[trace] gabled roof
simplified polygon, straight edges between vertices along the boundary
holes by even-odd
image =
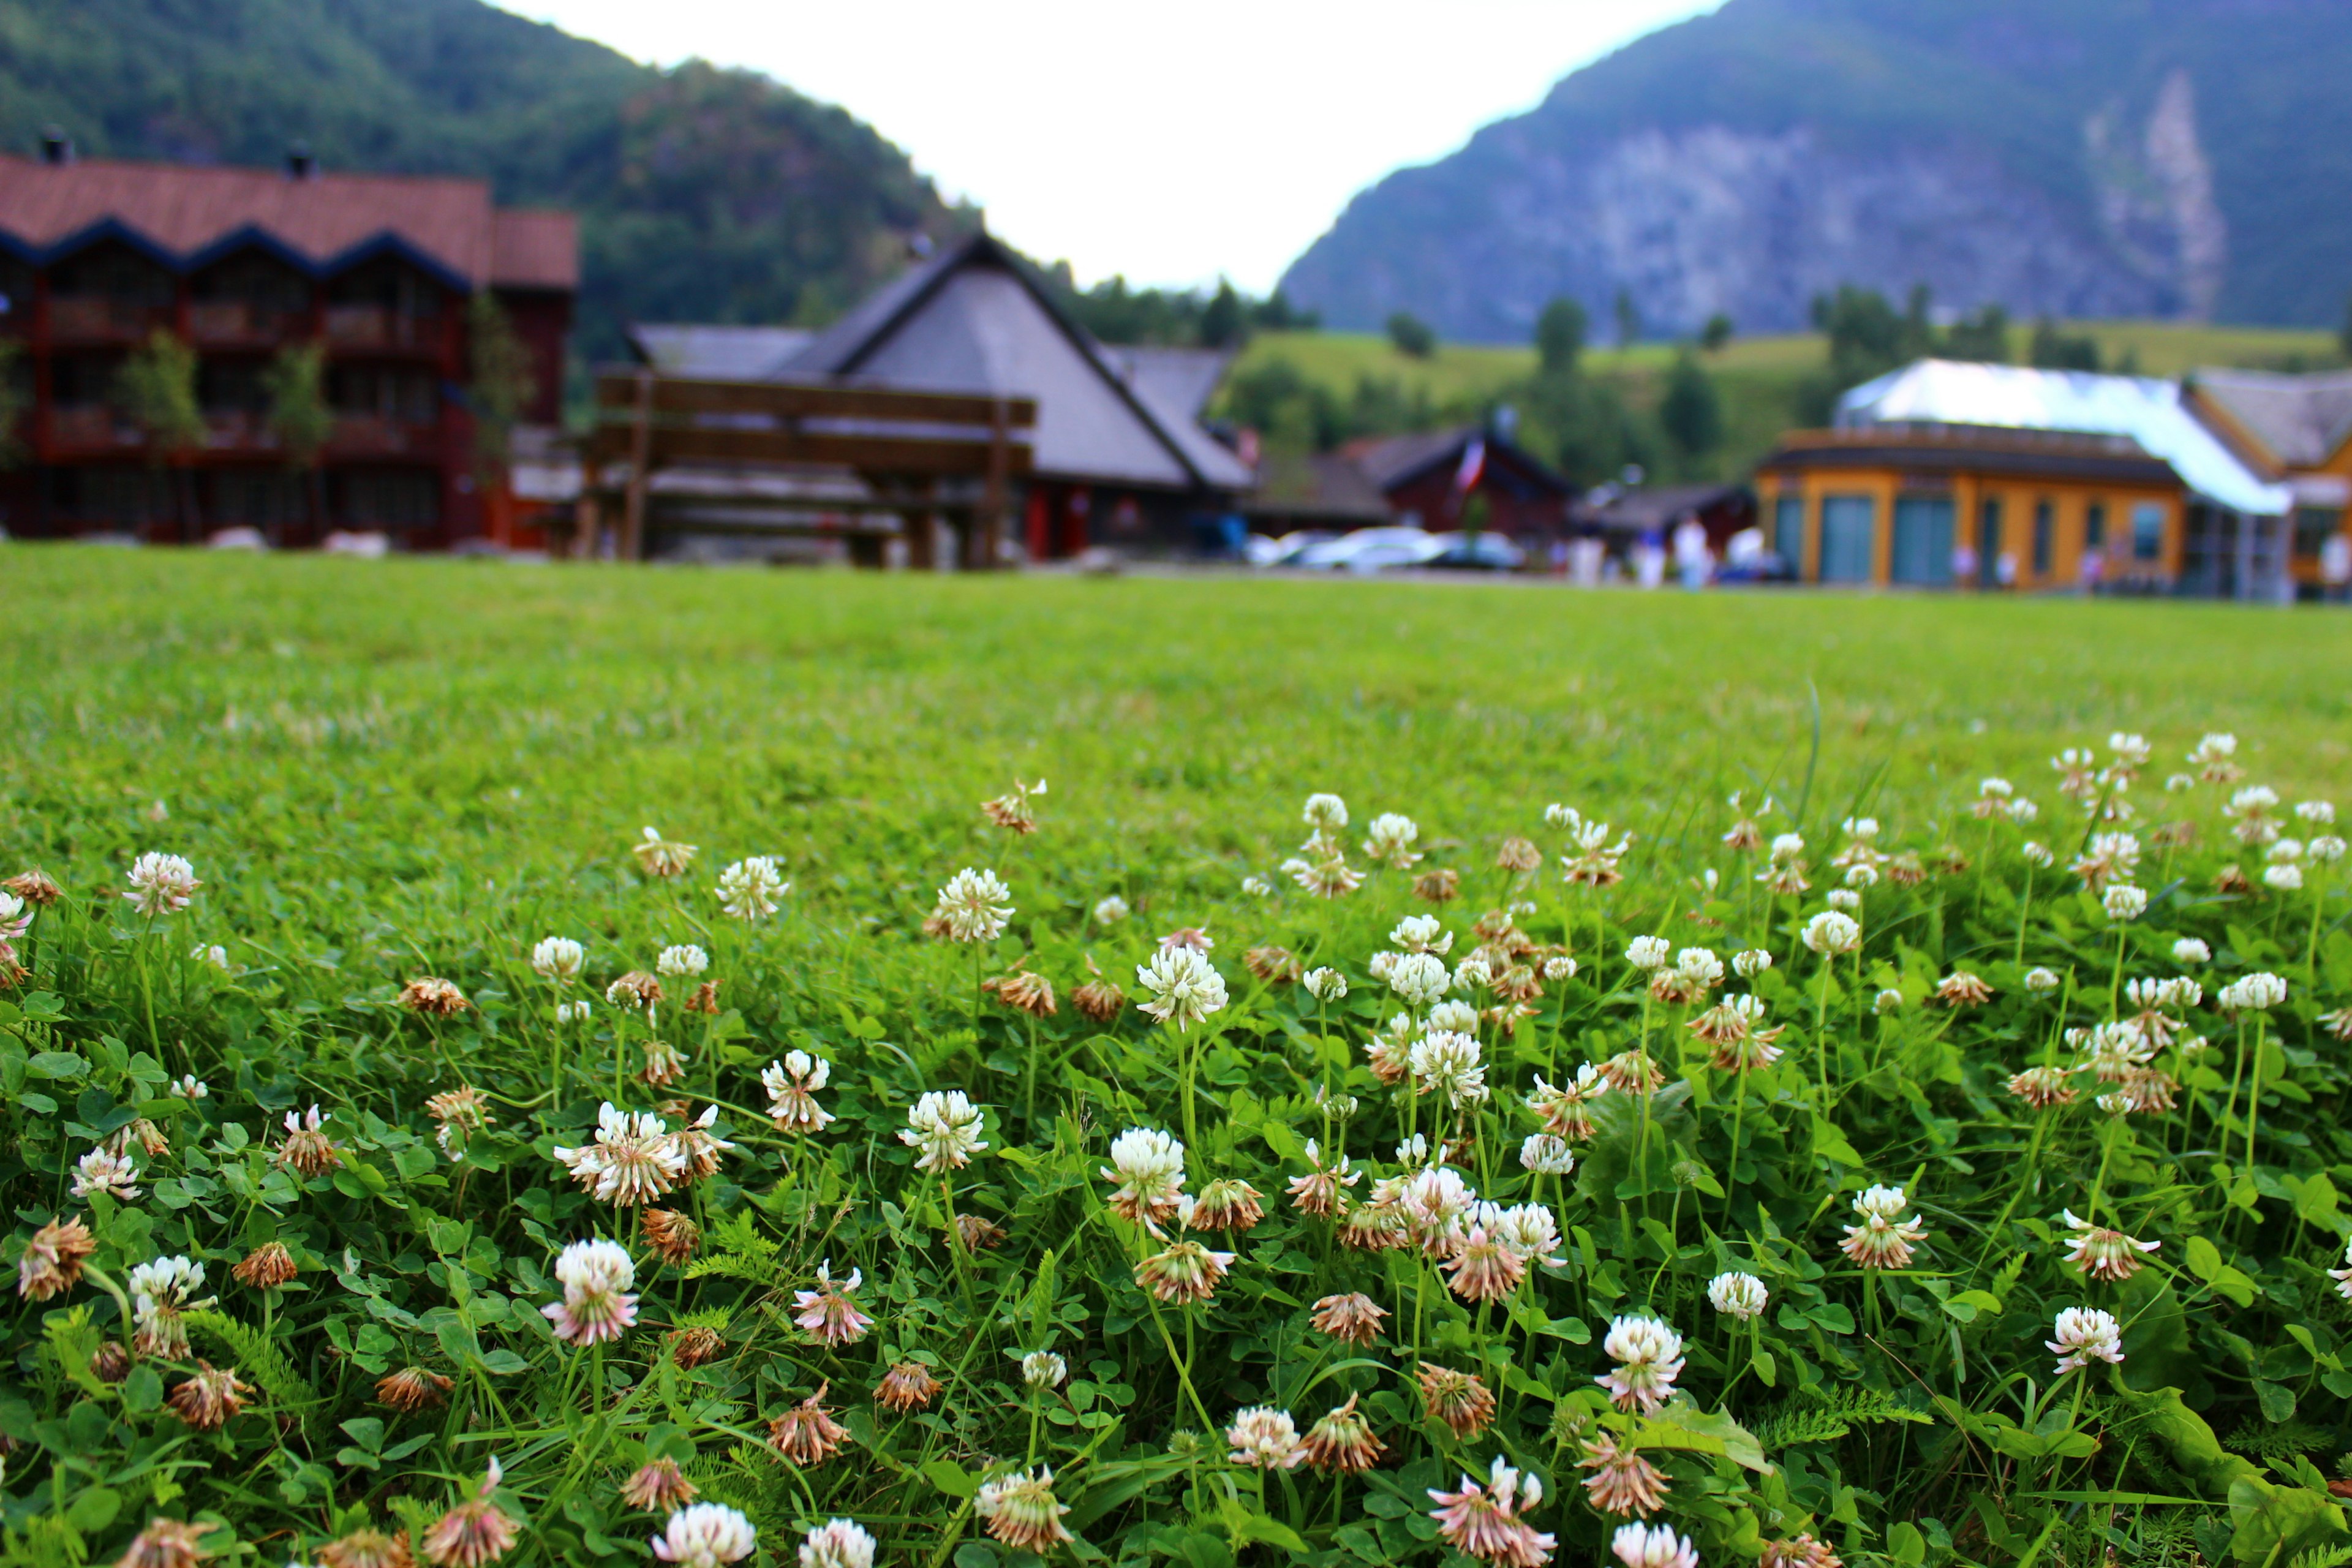
[[[1064,312],[1019,257],[982,231],[949,247],[872,294],[790,358],[778,374],[845,377],[895,386],[1034,397],[1039,407],[1034,446],[1036,470],[1046,477],[1180,489],[1244,490],[1255,481],[1251,470],[1197,424],[1191,412],[1170,405],[1161,391],[1131,383],[1102,346]]]
[[[1259,463],[1258,485],[1244,509],[1255,515],[1354,526],[1393,521],[1393,512],[1383,492],[1370,481],[1358,461],[1341,453],[1305,455],[1269,454]]]
[[[778,327],[635,323],[626,330],[631,345],[643,362],[663,374],[701,379],[761,381],[776,378],[783,365],[808,344],[814,334],[805,329]]]
[[[1442,466],[1450,471],[1459,467],[1473,438],[1485,439],[1488,462],[1502,458],[1543,489],[1565,496],[1571,488],[1565,479],[1516,444],[1475,425],[1443,430],[1411,434],[1350,445],[1348,449],[1371,483],[1384,494]]]
[[[1885,424],[1936,424],[2128,437],[2147,453],[2168,463],[2189,489],[2223,508],[2251,515],[2281,515],[2291,506],[2289,493],[2254,472],[2189,409],[2178,384],[2162,380],[1926,359],[1852,389],[1839,399],[1836,423],[1842,429]]]
[[[2329,461],[2352,439],[2352,372],[2292,374],[2227,369],[2202,369],[2193,374],[2194,387],[2263,449],[2256,455],[2278,469],[2315,468]]]
[[[0,155],[0,243],[37,262],[50,260],[103,235],[121,237],[177,272],[192,269],[242,244],[263,242],[304,269],[321,274],[376,250],[395,248],[462,289],[489,285],[572,289],[580,278],[576,222],[570,214],[496,209],[487,183],[462,179],[320,173],[299,178],[276,171],[93,160],[59,164]]]
[[[1234,354],[1228,350],[1153,345],[1098,345],[1106,361],[1135,388],[1162,408],[1197,421],[1231,364]]]

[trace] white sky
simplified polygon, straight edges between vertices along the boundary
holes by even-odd
[[[509,8],[662,65],[695,56],[760,69],[817,99],[842,104],[907,151],[946,195],[981,203],[994,231],[1035,258],[1070,260],[1083,282],[1121,272],[1136,283],[1199,286],[1222,276],[1262,294],[1358,191],[1400,165],[1427,162],[1457,148],[1480,124],[1534,105],[1559,77],[1658,26],[1713,8],[1720,0],[501,0]]]

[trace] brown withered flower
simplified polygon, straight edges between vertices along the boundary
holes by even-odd
[[[305,1177],[316,1177],[341,1164],[341,1156],[323,1129],[327,1118],[315,1104],[305,1114],[289,1110],[284,1121],[286,1139],[275,1156],[275,1163],[280,1169],[291,1169]]]
[[[122,1141],[122,1147],[115,1151],[120,1152],[134,1142],[150,1160],[164,1157],[170,1153],[169,1139],[152,1120],[142,1117],[136,1119],[115,1135]]]
[[[1389,1315],[1387,1310],[1361,1292],[1328,1296],[1315,1301],[1310,1321],[1317,1331],[1347,1343],[1366,1347],[1380,1336],[1381,1320]]]
[[[18,1264],[20,1296],[32,1300],[46,1300],[73,1289],[79,1282],[87,1258],[95,1251],[96,1238],[80,1218],[53,1218],[28,1239]]]
[[[632,1474],[621,1486],[621,1499],[628,1507],[642,1511],[667,1514],[694,1500],[700,1493],[693,1482],[685,1477],[675,1460],[666,1458],[653,1459]]]
[[[34,868],[0,882],[0,887],[31,905],[45,908],[54,904],[62,895],[59,886],[42,871]]]
[[[218,1526],[208,1523],[192,1523],[159,1518],[151,1520],[117,1561],[116,1568],[193,1568],[209,1554],[201,1538]]]
[[[638,1075],[639,1080],[650,1088],[663,1089],[682,1081],[688,1065],[688,1058],[673,1045],[657,1040],[648,1040],[643,1044],[644,1065]]]
[[[662,1208],[647,1207],[640,1212],[640,1230],[648,1244],[665,1262],[674,1267],[684,1264],[693,1257],[699,1245],[702,1233],[698,1223],[684,1213]]]
[[[1981,1005],[1991,998],[1993,992],[1990,984],[1975,974],[1966,971],[1955,971],[1940,982],[1935,994],[1937,1000],[1954,1008]]]
[[[1440,904],[1452,901],[1460,896],[1460,874],[1453,868],[1436,868],[1423,872],[1416,878],[1412,885],[1413,896],[1424,901]]]
[[[822,1404],[830,1385],[824,1384],[803,1404],[767,1422],[769,1445],[788,1462],[803,1468],[817,1466],[832,1457],[849,1436],[848,1431],[835,1421]]]
[[[447,1510],[425,1532],[424,1548],[427,1559],[438,1568],[481,1568],[504,1557],[515,1545],[519,1522],[496,1506],[492,1496],[503,1478],[499,1462],[492,1456],[474,1495]]]
[[[444,978],[427,976],[410,979],[398,996],[399,1005],[410,1012],[427,1016],[448,1017],[467,1010],[471,1004],[457,985]]]
[[[2239,865],[2232,863],[2221,868],[2215,875],[2213,885],[2216,891],[2223,894],[2252,897],[2258,896],[2254,883],[2248,878]]]
[[[1448,1426],[1459,1438],[1475,1439],[1493,1419],[1496,1409],[1496,1398],[1478,1376],[1422,1362],[1417,1374],[1428,1415]]]
[[[725,1349],[723,1338],[718,1330],[706,1326],[696,1326],[672,1331],[666,1338],[672,1360],[681,1368],[688,1369],[705,1364],[718,1357]]]
[[[174,1386],[166,1396],[166,1403],[185,1424],[196,1431],[217,1430],[243,1409],[245,1398],[255,1391],[237,1378],[236,1368],[216,1369],[199,1359],[197,1373]]]
[[[683,1005],[687,1012],[716,1017],[721,1010],[719,999],[719,981],[706,980],[700,983]]]
[[[441,1406],[454,1383],[451,1378],[412,1364],[383,1376],[375,1386],[376,1402],[404,1415]]]
[[[1304,972],[1299,959],[1287,949],[1276,944],[1265,944],[1247,949],[1244,956],[1244,967],[1256,978],[1270,984],[1289,984],[1297,983]]]
[[[317,1557],[324,1568],[413,1568],[413,1560],[405,1532],[392,1533],[363,1528],[349,1533],[318,1549]]]
[[[1515,873],[1531,872],[1539,869],[1542,864],[1542,853],[1533,842],[1522,837],[1511,836],[1503,839],[1498,847],[1494,864],[1496,868]]]
[[[646,972],[634,971],[623,974],[606,988],[607,1002],[614,1005],[633,1007],[642,1010],[653,1007],[663,1000],[665,994],[657,977]]]
[[[483,1092],[471,1085],[463,1085],[428,1097],[424,1107],[436,1123],[436,1142],[452,1161],[461,1157],[473,1136],[493,1123],[494,1119]]]
[[[100,1381],[109,1384],[119,1384],[128,1377],[133,1363],[130,1352],[119,1342],[110,1341],[105,1342],[91,1355],[89,1364],[91,1373]]]
[[[1264,1214],[1261,1195],[1247,1182],[1228,1178],[1208,1182],[1200,1193],[1189,1223],[1193,1229],[1246,1233],[1259,1223]]]
[[[1005,1228],[980,1215],[959,1212],[954,1217],[959,1238],[968,1253],[992,1250],[1003,1245],[1007,1237]]]
[[[1052,1016],[1058,1011],[1055,993],[1049,980],[1025,969],[1015,969],[1009,974],[982,981],[982,989],[992,994],[1008,1007],[1033,1016]]]
[[[1790,1540],[1769,1542],[1763,1546],[1758,1568],[1843,1568],[1842,1559],[1832,1548],[1807,1532]]]
[[[261,1289],[274,1289],[295,1278],[298,1271],[296,1261],[289,1249],[281,1243],[272,1240],[255,1247],[231,1269],[232,1277],[252,1288]]]
[[[901,1413],[927,1408],[940,1392],[941,1385],[923,1363],[908,1360],[895,1363],[882,1379],[876,1391],[877,1401],[887,1408]]]
[[[1118,985],[1099,978],[1080,984],[1071,993],[1072,1003],[1081,1016],[1097,1025],[1112,1022],[1123,1013],[1126,1000],[1125,994]]]
[[[1373,1433],[1367,1420],[1356,1413],[1357,1396],[1352,1394],[1344,1405],[1332,1410],[1311,1426],[1301,1445],[1307,1464],[1319,1473],[1328,1475],[1356,1474],[1370,1468],[1381,1457],[1386,1447]]]

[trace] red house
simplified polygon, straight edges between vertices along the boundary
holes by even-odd
[[[529,371],[521,423],[551,426],[559,418],[564,353],[579,278],[577,227],[570,214],[498,208],[483,182],[322,173],[299,153],[281,172],[75,159],[68,144],[52,138],[37,161],[0,156],[0,331],[29,403],[10,435],[13,461],[0,476],[0,526],[19,537],[130,536],[151,542],[195,541],[226,529],[252,529],[275,544],[310,544],[333,530],[387,533],[401,548],[443,548],[474,540],[526,545],[504,469],[483,460],[471,395],[473,300],[485,293],[501,308]],[[203,438],[163,452],[124,413],[119,373],[160,331],[194,350]],[[323,344],[325,395],[335,419],[313,468],[293,464],[270,418],[269,368],[287,349]]]
[[[1346,531],[1360,527],[1404,522],[1441,532],[1471,526],[1508,536],[1531,550],[1562,536],[1572,489],[1566,480],[1496,429],[1467,426],[1355,442],[1332,454],[1307,458],[1268,458],[1260,468],[1261,487],[1245,507],[1252,523],[1260,532],[1279,533],[1306,529]]]

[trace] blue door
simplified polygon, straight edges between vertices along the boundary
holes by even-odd
[[[1921,586],[1948,586],[1951,581],[1955,511],[1950,498],[1906,496],[1897,500],[1895,509],[1891,576],[1894,583]]]
[[[1824,583],[1867,583],[1874,580],[1874,566],[1875,516],[1874,497],[1833,494],[1822,498],[1821,508],[1821,537],[1819,580]]]

